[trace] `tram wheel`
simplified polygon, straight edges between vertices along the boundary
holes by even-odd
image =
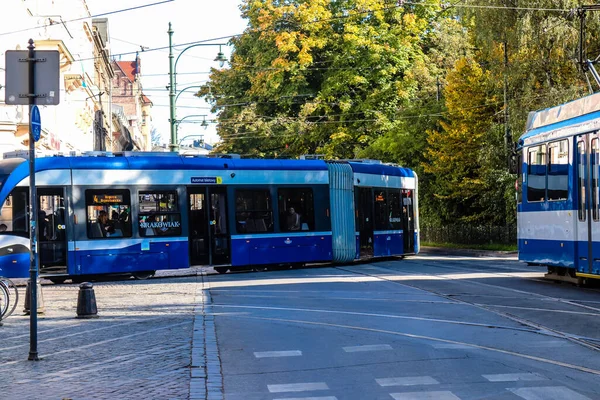
[[[139,271],[141,272],[136,272],[131,275],[137,280],[144,280],[148,279],[154,275],[156,271]]]
[[[262,272],[266,269],[265,266],[254,266],[253,269],[257,272]]]
[[[57,284],[63,284],[66,280],[68,278],[62,277],[58,278],[48,278],[52,283]]]
[[[217,273],[221,274],[225,274],[228,270],[228,268],[226,267],[216,267],[214,268]]]

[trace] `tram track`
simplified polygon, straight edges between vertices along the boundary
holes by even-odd
[[[578,307],[597,312],[600,317],[600,307],[594,307],[576,302],[579,300],[568,299],[537,293],[529,292],[517,289],[504,287],[475,281],[470,279],[460,279],[446,279],[450,281],[467,282],[470,284],[486,287],[492,287],[496,289],[508,291],[529,296],[533,295],[547,301],[551,301],[566,304],[574,307]],[[423,263],[420,265],[436,268],[458,270],[470,272],[480,272],[489,275],[497,275],[498,278],[511,278],[512,276],[506,273],[494,271],[487,269],[466,268],[457,266],[445,266],[429,263]],[[600,290],[585,288],[578,288],[589,292],[600,293]],[[401,272],[386,266],[376,266],[379,268],[383,268],[388,269],[397,273],[403,273]],[[545,283],[549,281],[525,277],[521,279],[539,281]],[[437,276],[439,275],[428,274],[432,276]],[[421,272],[417,275],[423,275]]]
[[[335,267],[336,269],[350,273],[376,278],[385,281],[404,286],[438,296],[450,301],[474,307],[494,314],[510,320],[532,329],[537,333],[546,336],[564,339],[594,351],[600,351],[600,339],[585,337],[560,331],[524,318],[519,317],[510,313],[492,309],[493,305],[485,305],[465,300],[431,289],[425,289],[419,286],[410,284],[405,281],[400,282],[377,274],[369,273],[365,271],[357,271],[353,270],[348,267]],[[388,267],[378,266],[378,268],[387,270],[396,274],[402,274],[402,272]],[[582,308],[591,308],[600,312],[600,309],[573,303],[572,306],[582,306]],[[447,281],[459,281],[455,283],[469,281],[464,279],[444,279]],[[495,285],[488,285],[498,289],[515,290],[510,288],[503,288]],[[561,299],[537,294],[541,297],[558,300]],[[419,275],[435,277],[434,274],[419,273]],[[487,285],[478,282],[474,282],[483,285]],[[412,275],[404,273],[403,275]]]

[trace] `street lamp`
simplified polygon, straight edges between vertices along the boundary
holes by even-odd
[[[202,117],[203,119],[200,126],[207,130],[208,125],[208,121],[206,119],[206,115],[187,115],[180,119],[181,120],[176,120],[174,121],[175,129],[176,133],[178,130],[179,124],[187,118]],[[181,139],[177,145],[178,147],[179,145],[183,139],[182,140]],[[175,136],[176,138],[177,136],[177,132]]]
[[[176,125],[178,121],[176,119],[176,111],[175,107],[176,101],[176,72],[177,64],[181,56],[188,50],[195,47],[206,46],[219,46],[219,51],[214,61],[219,62],[219,66],[222,68],[227,60],[221,50],[222,46],[226,46],[226,43],[199,43],[191,45],[182,50],[174,61],[172,38],[174,32],[171,24],[169,21],[169,28],[168,32],[169,36],[169,72],[170,82],[169,87],[170,109],[170,126],[171,140],[169,146],[171,151],[173,152],[177,151],[178,144],[177,143],[177,134]]]

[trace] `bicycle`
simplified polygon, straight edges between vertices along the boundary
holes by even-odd
[[[9,279],[4,277],[0,277],[0,320],[7,318],[13,313],[17,306],[18,302],[19,295],[17,286]]]

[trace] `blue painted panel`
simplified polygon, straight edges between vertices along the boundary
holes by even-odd
[[[0,276],[8,278],[28,278],[30,275],[29,271],[30,265],[30,256],[29,252],[23,252],[14,254],[6,255],[0,257]]]
[[[358,234],[356,234],[356,250],[355,259],[360,259],[360,235]]]
[[[292,237],[279,237],[248,239],[232,239],[232,265],[237,266],[242,265],[248,260],[249,264],[255,265],[284,263],[289,262],[307,262],[328,261],[332,261],[332,247],[331,236],[327,235],[322,236]]]
[[[374,235],[374,257],[383,257],[404,254],[403,246],[403,238],[402,234],[394,233],[396,234],[378,234]]]
[[[160,269],[164,269],[157,267],[163,265],[169,265],[169,255],[166,253],[152,253],[134,254],[136,253],[126,254],[121,253],[110,255],[102,254],[83,256],[79,256],[82,274],[126,273],[130,272]]]
[[[388,242],[388,252],[392,255],[401,255],[405,253],[404,246],[403,233],[399,233],[401,234],[393,234],[387,235],[391,238]]]
[[[239,266],[250,265],[250,258],[251,248],[255,247],[251,243],[250,238],[233,239],[232,237],[231,244],[231,262],[232,266]]]
[[[70,257],[75,257],[76,261],[69,269],[69,275],[112,273],[125,273],[135,271],[176,269],[189,267],[189,254],[187,241],[174,241],[172,242],[150,242],[148,250],[142,251],[142,245],[138,244],[119,249],[107,249],[71,252]]]
[[[576,247],[574,242],[566,241],[539,240],[525,239],[518,239],[519,259],[521,261],[556,266],[561,266],[571,268],[575,268],[575,255]],[[587,247],[587,242],[584,243]],[[561,248],[561,242],[563,245]]]

